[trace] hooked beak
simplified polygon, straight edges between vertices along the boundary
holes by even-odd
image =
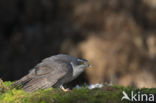
[[[88,68],[91,68],[92,67],[89,63],[88,66]]]
[[[90,68],[92,67],[87,61],[87,67]]]
[[[86,66],[87,68],[91,68],[92,66],[87,62],[89,61],[83,61],[83,62]]]

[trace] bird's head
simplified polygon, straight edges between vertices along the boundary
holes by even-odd
[[[88,61],[84,59],[80,58],[76,58],[76,60],[72,62],[71,63],[74,69],[77,69],[77,71],[83,71],[87,68],[90,68],[92,66],[90,65],[89,65]]]
[[[90,68],[92,66],[87,62],[89,61],[81,58],[78,58],[77,61],[77,65],[79,65],[81,67],[86,68]]]

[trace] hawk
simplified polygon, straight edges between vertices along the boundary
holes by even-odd
[[[73,80],[79,76],[85,69],[85,68],[90,67],[87,60],[80,58],[75,57],[63,54],[60,54],[46,58],[41,61],[41,63],[37,64],[27,75],[23,77],[19,80],[12,84],[13,87],[17,87],[22,86],[22,87],[25,91],[30,92],[35,91],[41,88],[45,89],[51,87],[59,87],[64,90],[63,84],[67,83]]]

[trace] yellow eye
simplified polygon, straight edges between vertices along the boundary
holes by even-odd
[[[80,59],[76,60],[79,61],[80,64],[84,64],[86,63],[82,60]]]

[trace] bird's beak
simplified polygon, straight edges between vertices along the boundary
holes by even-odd
[[[91,68],[92,66],[88,64],[88,68]]]
[[[87,62],[89,61],[85,62],[87,68],[91,68],[92,66]]]
[[[93,67],[89,64],[87,64],[89,69],[90,68]]]

